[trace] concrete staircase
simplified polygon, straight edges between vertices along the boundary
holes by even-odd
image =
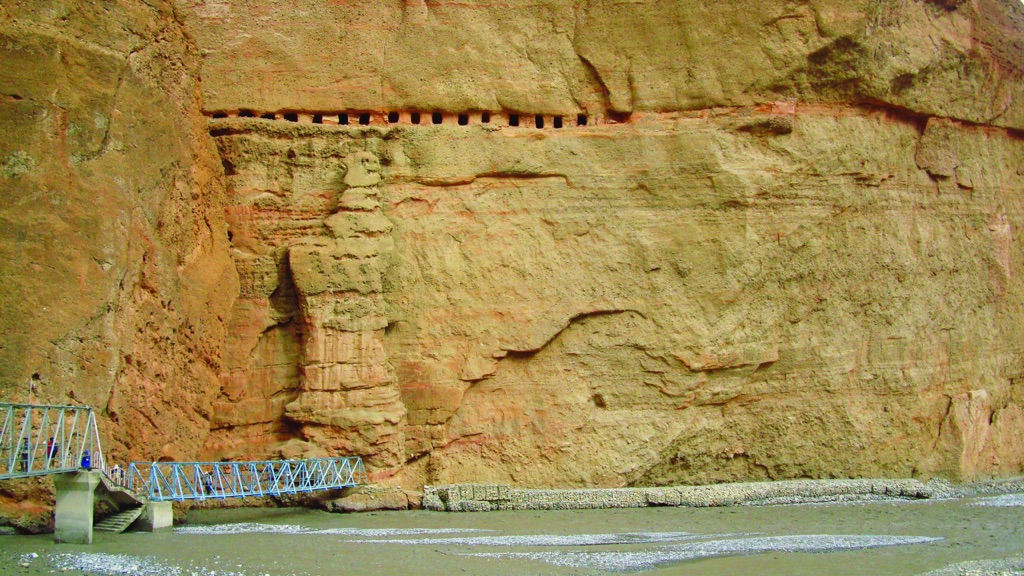
[[[120,510],[125,510],[133,506],[145,504],[145,499],[140,495],[117,484],[106,475],[106,473],[101,473],[99,476],[100,481],[97,492],[99,498],[110,503]]]
[[[122,533],[143,513],[144,505],[137,505],[112,515],[97,523],[93,526],[94,530],[113,533]]]

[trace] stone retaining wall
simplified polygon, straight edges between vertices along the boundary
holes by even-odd
[[[874,480],[807,480],[779,482],[739,483],[702,486],[653,487],[597,489],[520,489],[501,484],[466,484],[424,487],[422,505],[424,509],[439,511],[541,510],[601,509],[606,508],[635,508],[653,506],[683,506],[698,507],[878,499],[904,499],[931,498],[943,495],[951,490],[949,485],[939,482],[924,483],[911,479],[878,479]]]

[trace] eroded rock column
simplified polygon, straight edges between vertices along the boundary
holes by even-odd
[[[371,468],[385,471],[400,464],[403,444],[402,427],[406,414],[383,344],[384,331],[388,323],[383,292],[382,279],[392,253],[391,222],[383,215],[379,201],[380,161],[370,152],[357,152],[346,157],[345,190],[340,198],[338,211],[323,221],[330,234],[289,247],[289,262],[298,297],[302,327],[302,358],[300,394],[286,409],[287,416],[303,425],[303,433],[316,444],[336,453],[362,456]]]

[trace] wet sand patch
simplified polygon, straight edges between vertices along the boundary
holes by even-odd
[[[453,514],[418,511],[341,514],[299,509],[191,510],[188,525],[156,533],[96,534],[92,546],[55,545],[51,536],[0,536],[0,573],[51,576],[61,567],[79,566],[61,574],[172,576],[333,576],[347,572],[387,575],[448,576],[461,573],[494,576],[554,576],[616,574],[615,561],[628,562],[646,576],[704,576],[708,574],[811,576],[920,575],[962,563],[1019,558],[1024,550],[1024,506],[973,506],[983,495],[975,493],[966,498],[803,506],[653,507],[634,509],[557,511],[508,511],[478,514]],[[845,538],[930,538],[942,540],[871,548],[847,539],[847,546],[824,547],[819,537],[830,534]],[[965,564],[960,572],[945,572],[941,575],[1016,574],[1022,571],[983,571],[979,568],[996,564]],[[817,537],[815,546],[786,545],[787,539]],[[563,555],[563,564],[551,563],[532,556],[546,553]],[[583,569],[572,565],[585,560],[605,557],[605,563]],[[81,563],[71,564],[65,555],[81,556]]]

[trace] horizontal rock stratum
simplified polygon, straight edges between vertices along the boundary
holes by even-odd
[[[109,460],[252,458],[347,453],[363,456],[376,479],[412,490],[427,484],[489,482],[524,487],[622,487],[801,478],[940,476],[960,480],[1019,474],[1024,468],[1024,253],[1020,237],[1024,191],[1024,6],[1016,0],[887,0],[784,2],[404,2],[163,2],[122,0],[106,8],[74,2],[4,4],[0,75],[0,262],[0,398],[23,401],[31,381],[36,400],[88,403],[100,411]],[[39,510],[13,504],[38,488],[29,484],[0,486],[0,507],[22,526]]]

